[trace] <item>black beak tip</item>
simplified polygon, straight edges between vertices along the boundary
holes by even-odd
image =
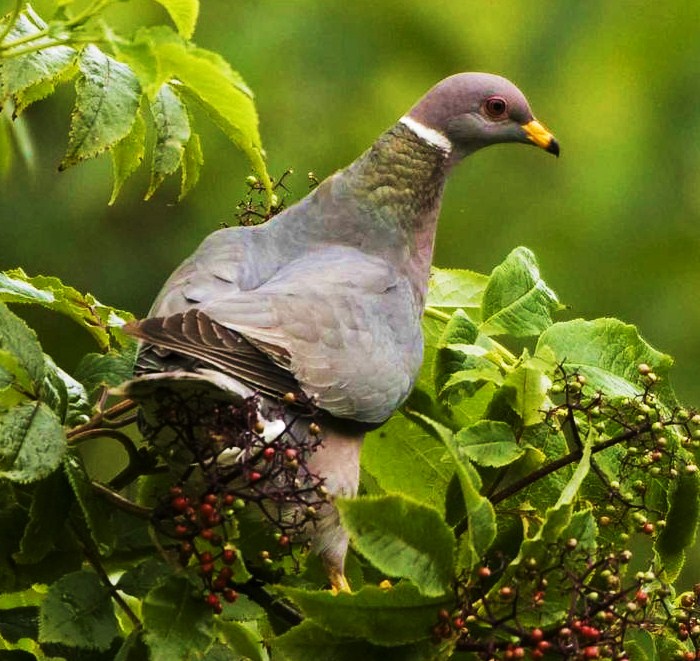
[[[546,152],[553,154],[558,158],[560,154],[560,145],[556,139],[552,138],[546,148]]]

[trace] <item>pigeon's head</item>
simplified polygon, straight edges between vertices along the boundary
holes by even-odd
[[[526,98],[518,88],[505,78],[487,73],[461,73],[446,78],[433,87],[410,111],[404,120],[420,132],[424,128],[426,136],[433,136],[438,144],[442,143],[452,151],[453,159],[457,160],[481,148],[497,143],[516,142],[535,145],[559,156],[559,144],[552,134],[534,118]]]

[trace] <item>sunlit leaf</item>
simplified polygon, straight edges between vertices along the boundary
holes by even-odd
[[[184,156],[181,164],[182,172],[182,176],[180,193],[178,199],[180,202],[195,187],[199,179],[200,171],[204,161],[202,152],[200,139],[197,133],[192,132],[189,140],[185,146]]]
[[[432,267],[427,300],[427,306],[439,308],[443,307],[454,308],[471,308],[470,315],[481,307],[482,298],[490,277],[472,271],[459,269],[443,269]]]
[[[114,176],[114,184],[112,194],[108,204],[113,205],[125,181],[139,166],[142,162],[145,154],[146,124],[141,114],[137,113],[133,124],[128,134],[113,146],[111,150]]]
[[[155,0],[166,9],[177,28],[180,35],[186,39],[191,39],[196,25],[199,12],[199,0]]]
[[[460,430],[454,437],[454,444],[459,454],[467,457],[471,461],[482,466],[499,467],[505,466],[515,461],[524,454],[524,449],[518,446],[512,430],[509,425],[502,422],[483,420],[470,427]]]

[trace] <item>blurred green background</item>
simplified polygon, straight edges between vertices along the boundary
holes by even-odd
[[[309,169],[322,178],[351,161],[438,79],[458,71],[479,70],[499,73],[516,82],[527,95],[537,116],[559,137],[563,155],[558,161],[538,150],[509,145],[492,148],[470,158],[454,174],[448,186],[437,243],[436,264],[489,272],[515,245],[526,245],[537,253],[544,276],[577,317],[615,316],[636,324],[651,344],[677,357],[673,383],[684,401],[700,404],[700,381],[694,372],[700,359],[700,104],[700,3],[696,0],[666,2],[519,0],[491,2],[400,0],[296,0],[204,0],[195,42],[222,53],[255,91],[271,173],[277,176],[290,166],[297,173],[289,182],[296,197],[305,194]],[[143,315],[170,271],[222,222],[233,222],[236,203],[244,197],[247,162],[203,116],[198,117],[206,161],[201,182],[184,204],[176,204],[177,181],[145,203],[146,173],[132,178],[114,208],[106,205],[112,187],[108,156],[59,174],[56,169],[66,145],[73,90],[67,86],[54,99],[37,104],[25,116],[36,145],[33,170],[17,163],[0,184],[0,269],[21,266],[31,274],[52,274],[108,303]],[[90,344],[79,345],[70,323],[36,311],[34,320],[53,328],[43,336],[46,347],[69,370]],[[134,0],[107,13],[127,30],[126,12],[136,8],[143,23],[168,21],[158,6],[145,0]],[[40,12],[50,4],[44,0],[35,4]]]

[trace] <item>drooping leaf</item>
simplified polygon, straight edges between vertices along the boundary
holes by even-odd
[[[611,318],[602,318],[591,321],[580,319],[555,324],[542,333],[538,341],[535,355],[554,364],[561,364],[568,373],[577,371],[585,376],[589,386],[612,396],[634,397],[645,389],[637,367],[641,363],[647,363],[658,376],[665,380],[673,362],[671,357],[654,349],[642,339],[635,327]]]
[[[180,35],[185,39],[191,39],[196,25],[199,12],[199,0],[155,0],[167,10],[171,18],[175,24]]]
[[[436,614],[440,608],[451,608],[453,604],[450,596],[430,598],[421,595],[415,586],[403,581],[387,589],[367,585],[355,593],[342,593],[334,595],[327,591],[313,592],[295,588],[279,588],[280,592],[292,600],[313,623],[336,635],[363,639],[377,645],[395,646],[424,640],[430,637]]]
[[[76,84],[77,98],[72,116],[68,148],[60,167],[64,169],[83,160],[91,158],[109,149],[130,133],[139,108],[141,90],[138,80],[129,66],[110,57],[92,45],[88,45],[81,54],[79,62],[81,75]]]
[[[200,139],[197,133],[191,132],[190,139],[186,144],[181,167],[182,173],[181,186],[178,201],[182,201],[196,185],[199,179],[200,171],[204,161],[202,152]]]
[[[439,308],[465,308],[470,309],[470,315],[477,311],[481,306],[482,297],[490,277],[469,270],[453,269],[443,269],[432,267],[427,300],[427,306]]]
[[[0,417],[0,477],[16,482],[24,483],[37,481],[50,475],[60,464],[67,448],[64,430],[56,414],[43,402],[34,402],[19,405],[12,408]]]
[[[57,366],[50,357],[45,356],[46,372],[40,396],[42,401],[46,402],[59,418],[63,424],[70,427],[87,422],[90,416],[92,408],[86,391],[83,385]]]
[[[71,287],[62,283],[59,278],[47,276],[28,276],[21,268],[0,272],[0,301],[15,303],[26,303],[37,304],[67,316],[80,325],[96,340],[101,349],[106,351],[114,343],[119,346],[132,346],[135,340],[121,331],[121,327],[134,318],[130,313],[102,304],[90,294],[83,294]],[[2,331],[0,328],[0,348],[5,348],[2,343]]]
[[[483,296],[482,307],[482,322],[479,330],[488,335],[509,334],[516,337],[537,335],[552,324],[551,314],[562,307],[555,294],[542,279],[534,254],[526,248],[520,247],[512,251],[502,263],[494,268]]]
[[[338,501],[337,506],[344,526],[350,535],[357,549],[379,569],[391,576],[409,578],[423,595],[430,597],[440,596],[448,591],[454,568],[454,536],[437,510],[399,495],[380,496]]]
[[[524,454],[524,449],[518,445],[512,430],[506,423],[496,421],[482,420],[474,425],[459,431],[454,437],[454,444],[459,456],[465,456],[471,461],[482,466],[499,467],[505,466],[514,462]]]
[[[61,45],[43,48],[17,57],[10,57],[2,61],[2,70],[3,92],[14,100],[14,112],[18,115],[32,103],[44,98],[53,92],[56,84],[64,81],[73,74],[77,51],[70,47]],[[48,26],[33,12],[19,15],[7,38],[7,42],[37,34]],[[47,36],[39,38],[32,42],[37,47],[51,43],[52,39]]]
[[[133,124],[128,134],[113,146],[111,150],[113,169],[114,184],[112,194],[108,204],[113,206],[125,181],[139,167],[143,160],[145,152],[146,136],[146,124],[141,114],[137,113]]]
[[[57,643],[73,647],[98,650],[107,650],[118,633],[118,628],[113,605],[108,588],[102,584],[98,576],[92,572],[78,571],[64,576],[51,586],[46,598],[40,607],[40,643]]]
[[[149,200],[167,176],[172,174],[181,166],[186,146],[190,139],[191,133],[189,117],[185,106],[172,86],[165,83],[160,89],[151,105],[151,109],[156,132],[156,142],[153,152],[153,159],[151,169],[151,180],[145,199]]]
[[[503,384],[508,390],[508,399],[511,407],[521,420],[524,427],[535,425],[542,422],[548,391],[552,384],[551,379],[530,361],[526,361],[508,374]]]
[[[146,632],[145,640],[150,650],[150,661],[170,661],[181,658],[193,658],[212,643],[213,636],[211,611],[201,599],[196,597],[194,585],[184,576],[173,575],[148,593],[143,602],[143,621]]]
[[[419,426],[402,415],[397,413],[379,429],[368,434],[363,444],[361,458],[362,466],[376,481],[383,490],[391,492],[400,492],[421,502],[432,506],[443,512],[446,492],[453,473],[451,466],[444,461],[445,453],[444,446]]]

